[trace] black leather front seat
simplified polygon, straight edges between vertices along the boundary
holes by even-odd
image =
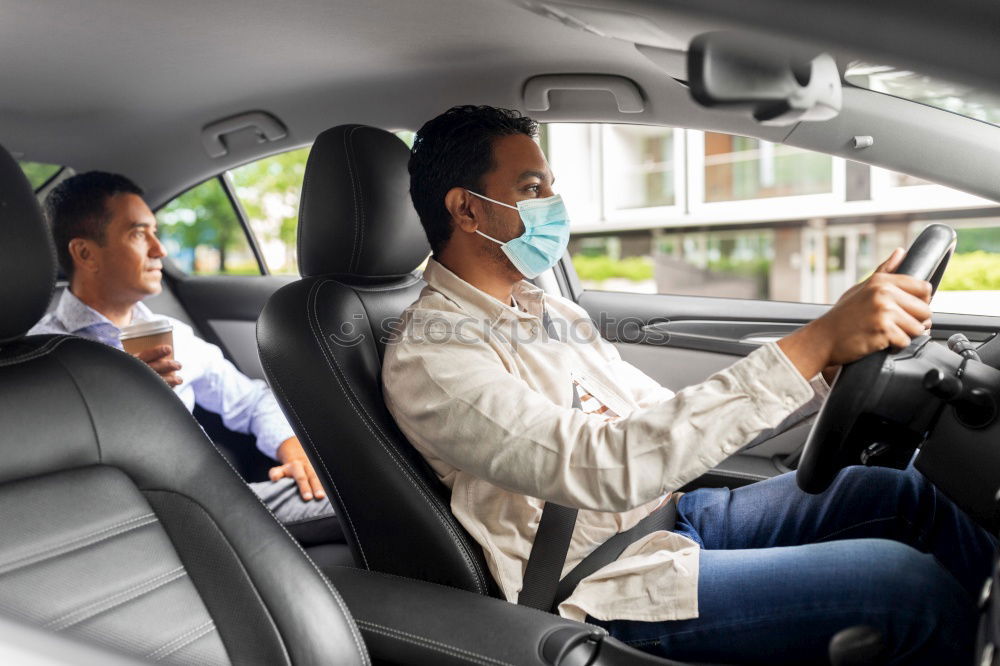
[[[448,492],[397,427],[383,403],[380,373],[386,338],[392,334],[392,322],[416,299],[424,285],[415,271],[431,252],[409,197],[408,148],[398,137],[378,128],[348,124],[323,132],[313,145],[307,165],[301,201],[298,232],[298,255],[302,279],[279,289],[267,303],[258,322],[257,334],[262,365],[281,405],[335,501],[357,564],[368,569],[441,583],[483,594],[497,593],[479,547],[451,515]]]
[[[34,194],[15,161],[0,147],[0,405],[0,613],[152,662],[179,664],[368,664],[368,657],[357,630],[337,593],[226,463],[167,385],[143,363],[106,345],[68,336],[23,336],[45,311],[55,282],[55,253]]]

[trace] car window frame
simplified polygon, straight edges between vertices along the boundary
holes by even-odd
[[[270,275],[257,240],[252,232],[245,212],[236,194],[235,189],[229,179],[227,170],[198,182],[169,197],[153,211],[156,216],[168,205],[180,197],[213,180],[218,181],[230,204],[243,232],[245,238],[250,248],[258,267],[259,275],[243,275],[238,277],[257,277]],[[213,276],[202,276],[184,271],[175,265],[176,269],[188,277],[215,277]],[[220,273],[219,275],[231,275],[235,276],[235,274]]]

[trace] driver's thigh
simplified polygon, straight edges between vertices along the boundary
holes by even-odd
[[[794,472],[736,489],[702,489],[684,495],[679,502],[678,531],[688,532],[707,549],[744,549],[778,547],[856,538],[882,538],[902,542],[934,555],[945,568],[953,573],[970,594],[975,595],[991,570],[996,541],[912,467],[906,470],[856,466],[843,469],[827,491],[818,495],[805,494],[796,485]]]
[[[679,660],[701,662],[786,664],[825,663],[830,638],[844,628],[865,624],[879,630],[895,664],[971,664],[975,626],[975,605],[959,584],[930,557],[900,543],[884,540],[866,539],[758,550],[701,551],[698,588],[699,618],[687,620],[658,622],[614,621],[597,623],[607,628],[613,636],[642,650]]]

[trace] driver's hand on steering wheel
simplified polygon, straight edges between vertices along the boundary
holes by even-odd
[[[840,366],[889,347],[903,348],[909,344],[912,338],[923,334],[930,325],[931,311],[929,306],[932,290],[930,283],[911,276],[892,273],[899,265],[905,255],[903,248],[898,248],[876,270],[871,277],[847,290],[826,314],[780,340],[777,344],[805,378],[810,379],[822,370],[827,376],[832,366]]]

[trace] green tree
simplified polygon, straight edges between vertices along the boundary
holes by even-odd
[[[20,161],[18,164],[31,184],[32,188],[37,190],[58,172],[61,168],[60,166],[48,164],[26,161]]]
[[[218,180],[211,179],[176,198],[157,213],[161,236],[174,239],[181,247],[192,248],[205,245],[216,248],[219,254],[219,273],[227,273],[227,253],[231,250],[244,246],[246,242],[242,229],[230,202]]]
[[[286,246],[286,262],[280,272],[293,272],[297,270],[294,253],[298,220],[299,201],[310,147],[295,150],[271,156],[234,169],[230,173],[242,206],[247,215],[251,228],[259,239],[266,240],[277,238]]]

